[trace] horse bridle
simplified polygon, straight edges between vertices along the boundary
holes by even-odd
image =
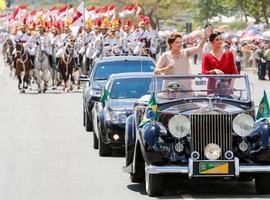
[[[65,52],[64,50],[63,62],[67,65],[71,63],[72,59],[72,55],[74,50],[74,46],[73,46],[69,43],[68,42]],[[67,58],[67,60],[64,59]]]
[[[24,49],[23,45],[20,43],[16,43],[16,48],[15,46],[16,50],[16,58],[18,58],[20,62],[24,65],[26,62],[28,58],[28,55]],[[20,47],[20,50],[17,50],[17,45],[21,46]],[[18,57],[17,54],[18,55],[20,55],[19,59]],[[25,56],[25,58],[23,61],[23,57]]]

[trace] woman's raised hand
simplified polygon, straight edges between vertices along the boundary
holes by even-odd
[[[207,37],[208,38],[212,32],[213,32],[214,28],[212,24],[210,24],[206,26],[205,29],[205,37]]]

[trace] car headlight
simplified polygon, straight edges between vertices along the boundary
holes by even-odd
[[[204,153],[206,158],[210,160],[217,160],[221,155],[221,149],[219,145],[212,143],[208,144],[205,148]]]
[[[169,120],[168,127],[170,132],[174,137],[178,138],[182,138],[189,134],[191,125],[190,124],[190,120],[186,117],[182,115],[177,115],[173,117]]]
[[[233,121],[233,129],[236,134],[242,137],[246,137],[247,136],[253,131],[255,122],[254,122],[253,118],[249,115],[243,113],[236,116]]]

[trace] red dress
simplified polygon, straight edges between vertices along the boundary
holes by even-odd
[[[209,53],[204,54],[202,62],[202,73],[205,74],[211,74],[210,71],[214,69],[218,69],[224,72],[224,74],[239,74],[234,60],[234,55],[232,51],[228,51],[224,52],[220,60],[219,60],[213,55]],[[212,93],[211,89],[212,90],[214,91],[215,87],[215,79],[209,79],[208,84],[209,93]]]
[[[226,51],[224,53],[219,61],[216,57],[209,53],[204,54],[202,62],[202,73],[205,74],[210,74],[210,71],[214,69],[218,69],[224,72],[224,74],[238,74],[238,71],[235,64],[234,57],[232,51]]]

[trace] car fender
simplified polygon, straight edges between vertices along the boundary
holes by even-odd
[[[130,115],[127,119],[126,121],[125,130],[125,144],[127,147],[131,146],[135,146],[136,137],[135,126],[135,119],[134,115]]]
[[[148,121],[143,127],[139,129],[139,132],[136,137],[137,137],[136,140],[139,141],[141,152],[145,162],[148,164],[160,163],[164,161],[163,150],[160,144],[163,143],[162,139],[161,137],[166,134],[168,133],[166,132],[162,132],[160,127],[161,125],[160,123],[152,121]],[[137,143],[135,147],[136,148],[137,147]],[[135,150],[136,153],[136,149]]]
[[[262,121],[257,123],[256,122],[254,130],[252,132],[249,137],[251,140],[255,138],[259,138],[260,142],[260,143],[262,146],[262,148],[267,148],[269,144],[270,130],[269,124],[266,123]]]
[[[100,132],[100,134],[102,141],[106,141],[103,139],[107,136],[105,136],[105,131],[104,133],[105,129],[105,122],[104,109],[103,109],[98,113],[97,114],[97,126]]]

